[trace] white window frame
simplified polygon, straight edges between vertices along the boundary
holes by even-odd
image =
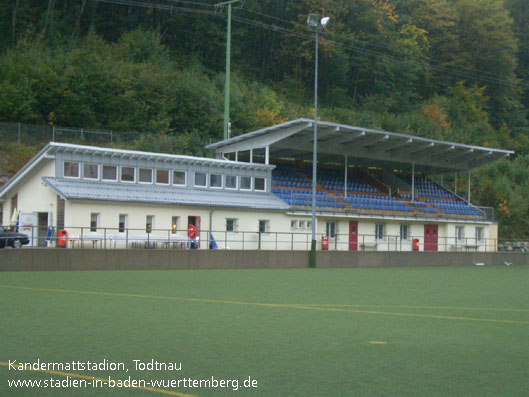
[[[379,223],[375,224],[375,240],[378,242],[385,241],[386,239],[386,225],[384,224]],[[380,233],[379,234],[379,229],[382,229],[382,238],[379,237]]]
[[[238,218],[226,218],[226,232],[229,233],[238,233]],[[232,230],[228,230],[228,221],[233,221],[232,224]]]
[[[137,172],[138,174],[138,183],[143,184],[153,184],[153,177],[154,177],[152,168],[147,168],[139,167]],[[141,171],[144,170],[150,171],[150,181],[141,181]]]
[[[146,234],[150,234],[153,233],[154,228],[155,216],[153,215],[146,215],[145,221],[146,219],[145,226]],[[150,231],[147,225],[149,224],[149,218],[151,218],[150,221],[150,226],[151,224]]]
[[[477,243],[483,243],[485,239],[484,238],[484,227],[476,227],[475,230],[475,239]],[[478,236],[478,229],[480,232],[480,236]]]
[[[222,189],[224,185],[224,179],[222,174],[210,173],[209,174],[209,179],[208,177],[209,187],[212,189]],[[211,183],[211,178],[214,176],[219,176],[220,178],[220,186],[213,186]]]
[[[102,166],[101,173],[101,180],[105,182],[114,182],[118,181],[119,173],[119,167],[116,165],[107,164],[103,164]],[[113,167],[115,170],[116,175],[115,179],[104,179],[104,167]]]
[[[455,226],[455,239],[457,243],[461,243],[465,241],[465,227],[463,226]]]
[[[401,241],[406,241],[406,242],[410,241],[410,225],[406,224],[401,224],[400,227],[400,237]],[[406,230],[406,238],[403,238],[402,235],[403,235],[402,231],[405,226]]]
[[[225,178],[225,189],[230,190],[237,190],[238,188],[239,183],[238,182],[239,179],[237,175],[226,175]],[[231,177],[235,178],[235,187],[228,187],[227,180],[230,176],[231,179]]]
[[[338,226],[337,222],[326,222],[326,234],[329,238],[329,240],[335,240],[337,236],[338,232]],[[335,225],[333,226],[330,225]]]
[[[90,180],[99,180],[100,178],[100,165],[95,163],[83,163],[83,179]],[[90,166],[96,166],[97,170],[97,176],[94,178],[85,176],[85,168],[87,165]]]
[[[172,180],[173,187],[174,186],[186,186],[187,184],[187,173],[186,171],[176,170],[172,170],[171,176]],[[184,175],[184,182],[183,184],[177,183],[175,183],[174,178],[174,173],[176,172],[183,173]]]
[[[291,230],[297,230],[298,228],[299,223],[298,220],[291,220],[291,227],[290,225]]]
[[[262,219],[258,220],[258,232],[262,234],[269,234],[270,232],[270,220],[268,219]],[[261,232],[260,228],[261,224],[261,222],[264,222],[265,228],[265,230]]]
[[[98,213],[90,213],[90,232],[92,233],[96,233],[100,223],[100,214]],[[92,225],[93,219],[95,216],[95,226]]]
[[[118,217],[118,233],[122,233],[126,232],[128,224],[128,214],[119,214]],[[123,231],[121,231],[121,218],[124,217],[123,227]]]
[[[76,179],[80,179],[81,171],[81,167],[80,162],[72,161],[64,161],[63,164],[63,174],[64,178]],[[65,170],[66,172],[66,164],[77,164],[77,176],[67,176]]]
[[[193,186],[199,188],[207,188],[208,186],[208,173],[206,172],[194,172],[193,175]],[[196,178],[197,174],[204,174],[205,176],[205,185],[197,185],[196,182]]]
[[[253,182],[252,179],[254,179],[250,176],[240,176],[240,190],[243,191],[251,191],[252,189]],[[248,188],[243,188],[243,184],[242,182],[243,178],[249,178],[250,180],[250,187]]]
[[[178,232],[180,220],[180,216],[175,216],[174,214],[171,218],[171,234],[177,234]],[[174,228],[172,227],[175,226]],[[175,221],[176,219],[176,223]]]
[[[171,175],[170,174],[170,170],[166,169],[155,169],[154,171],[155,179],[155,183],[159,185],[164,185],[166,186],[170,184],[170,179]],[[163,171],[167,172],[167,183],[161,182],[158,181],[158,172],[162,172]]]
[[[121,166],[120,169],[120,181],[123,183],[136,183],[137,177],[137,172],[136,167],[125,166]],[[133,181],[127,181],[123,180],[123,169],[125,168],[130,168],[134,170],[133,179]]]

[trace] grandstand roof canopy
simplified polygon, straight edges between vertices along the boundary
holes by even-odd
[[[328,122],[318,121],[318,161],[325,163],[343,163],[346,155],[350,164],[368,166],[390,166],[403,169],[403,165],[415,165],[415,170],[431,173],[466,171],[514,154],[512,151],[475,146],[424,138],[420,137]],[[269,157],[302,160],[311,160],[313,147],[313,120],[301,118],[248,133],[208,145],[207,149],[215,150],[219,156],[229,153],[267,148]]]

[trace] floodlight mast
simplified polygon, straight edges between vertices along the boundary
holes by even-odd
[[[225,93],[224,119],[223,138],[224,140],[228,139],[229,108],[230,106],[230,83],[231,41],[231,5],[237,2],[241,2],[244,0],[229,0],[231,1],[226,1],[215,4],[216,7],[221,6],[228,6],[227,31],[226,59],[226,70]]]
[[[313,149],[312,192],[312,234],[310,260],[310,267],[316,267],[316,243],[317,245],[316,236],[316,194],[317,172],[317,126],[318,122],[317,103],[318,79],[318,43],[320,30],[323,31],[329,21],[329,17],[320,18],[317,14],[310,14],[307,19],[307,23],[310,29],[315,31],[315,73],[314,94],[314,98]]]

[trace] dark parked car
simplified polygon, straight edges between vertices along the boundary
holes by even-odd
[[[14,248],[19,248],[23,245],[29,244],[29,239],[26,234],[10,231],[0,225],[0,248],[3,248],[7,246],[10,246]]]

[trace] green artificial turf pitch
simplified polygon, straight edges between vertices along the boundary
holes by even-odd
[[[237,379],[241,388],[157,388],[197,396],[226,395],[252,396],[439,395],[527,395],[529,386],[529,267],[508,267],[246,270],[0,273],[0,362],[45,362],[100,361],[123,362],[129,371],[61,371],[88,377],[124,379]],[[161,390],[93,388],[12,389],[8,387],[8,379],[66,379],[64,374],[9,370],[3,363],[0,367],[0,395],[139,395],[157,396]],[[136,371],[133,360],[182,363],[181,371]],[[257,381],[257,388],[242,388],[243,381],[249,377]]]

